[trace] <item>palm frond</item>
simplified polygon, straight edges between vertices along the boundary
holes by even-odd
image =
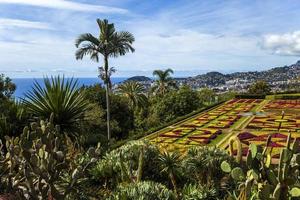
[[[119,86],[118,91],[118,92],[124,96],[128,99],[131,106],[132,107],[138,107],[140,108],[148,104],[148,100],[145,94],[144,93],[144,87],[140,84],[138,82],[132,81],[128,81]]]
[[[100,43],[100,41],[95,37],[91,34],[89,33],[85,33],[83,34],[82,34],[77,38],[75,42],[75,46],[78,48],[80,45],[80,44],[84,42],[94,44],[92,45],[98,46]]]
[[[91,59],[96,61],[97,63],[99,60],[98,53],[100,52],[95,45],[91,44],[84,44],[86,45],[82,45],[82,47],[78,49],[77,50],[75,54],[76,59],[79,60],[83,59],[84,56],[89,55]]]
[[[113,73],[117,72],[116,71],[114,67],[109,68],[106,74],[106,69],[105,71],[104,67],[98,67],[98,73],[99,73],[98,77],[102,80],[103,80],[104,84],[107,84],[108,83],[111,90],[112,86],[111,77]]]

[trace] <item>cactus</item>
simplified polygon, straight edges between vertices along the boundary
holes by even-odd
[[[234,156],[233,150],[234,148],[233,149],[233,144],[236,143],[237,149],[236,161],[239,163],[241,163],[242,159],[242,146],[241,142],[238,137],[234,136],[235,137],[231,137],[229,140],[229,144],[230,154],[232,156]]]
[[[143,167],[144,159],[144,153],[145,149],[144,151],[144,146],[142,146],[140,151],[139,158],[139,162],[137,172],[137,182],[140,182],[142,178]]]
[[[52,114],[49,121],[40,121],[40,123],[31,123],[30,127],[25,127],[22,134],[18,137],[14,138],[6,137],[6,155],[2,152],[3,145],[0,145],[1,154],[0,159],[1,165],[0,170],[5,172],[1,178],[1,184],[4,184],[8,191],[6,192],[11,192],[21,199],[65,199],[71,192],[73,187],[84,174],[88,167],[94,162],[96,162],[99,155],[99,145],[97,149],[91,147],[87,152],[87,154],[91,159],[86,163],[83,166],[79,165],[72,168],[71,165],[74,161],[74,158],[70,159],[66,158],[68,153],[65,136],[59,133],[60,128],[53,125],[53,116]],[[66,182],[63,178],[67,173],[71,179]]]
[[[237,167],[232,169],[231,168],[230,164],[225,161],[221,164],[221,168],[224,172],[229,173],[234,180],[240,183],[240,193],[242,196],[246,195],[245,199],[250,199],[255,190],[255,196],[259,199],[272,199],[276,200],[287,199],[291,197],[300,197],[300,190],[297,186],[300,163],[299,145],[299,141],[295,139],[292,143],[291,133],[289,133],[286,144],[286,147],[281,150],[279,161],[277,165],[271,165],[272,160],[271,153],[267,153],[269,144],[271,140],[271,134],[267,140],[264,149],[254,144],[250,144],[246,159],[247,175],[245,176],[242,168]],[[232,139],[229,142],[232,148]]]

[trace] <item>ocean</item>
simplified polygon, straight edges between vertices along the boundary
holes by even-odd
[[[35,78],[37,79],[29,78],[15,78],[11,80],[16,84],[16,90],[14,94],[14,97],[18,99],[18,98],[22,98],[26,92],[31,90],[35,81],[36,81],[41,84],[43,84],[43,78]],[[85,85],[86,86],[103,83],[103,81],[98,78],[76,78],[74,79],[78,79],[78,85],[81,86]],[[112,77],[111,79],[113,83],[119,83],[127,79],[129,77]]]

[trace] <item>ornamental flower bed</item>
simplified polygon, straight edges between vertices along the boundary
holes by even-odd
[[[287,141],[288,133],[288,132],[281,133],[277,132],[273,133],[266,133],[259,131],[255,131],[251,132],[243,132],[239,134],[238,133],[238,138],[239,138],[242,144],[243,150],[246,149],[248,149],[248,146],[252,143],[263,146],[265,145],[265,142],[270,134],[272,135],[271,141],[268,147],[270,147],[269,150],[270,151],[272,150],[271,154],[275,156],[279,153],[281,148],[285,147]],[[296,133],[292,133],[292,140],[296,139],[300,139],[300,135]]]
[[[300,119],[296,119],[298,115],[294,114],[285,114],[284,116],[272,114],[267,115],[269,116],[263,117],[257,116],[247,125],[247,129],[252,129],[266,131],[274,131],[279,130],[283,132],[291,131],[294,132],[300,132]]]
[[[238,136],[242,143],[243,150],[247,151],[248,145],[252,143],[260,145],[264,145],[269,134],[273,133],[272,142],[270,145],[270,150],[272,147],[272,154],[276,156],[285,143],[288,132],[291,131],[294,138],[300,137],[300,101],[291,101],[281,100],[271,101],[256,99],[233,99],[216,108],[200,114],[189,120],[177,125],[173,128],[152,136],[151,142],[159,144],[162,148],[169,149],[178,149],[183,152],[185,148],[192,146],[210,145],[212,143],[216,146],[216,142],[212,142],[217,138],[218,141],[223,142],[221,138],[230,134],[239,133]],[[290,109],[290,110],[282,113],[281,111],[286,109]],[[260,106],[262,103],[266,105],[264,107]],[[262,113],[262,115],[256,114],[258,113]],[[249,123],[244,125],[245,122]]]

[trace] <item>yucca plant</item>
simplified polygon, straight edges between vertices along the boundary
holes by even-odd
[[[159,161],[162,173],[166,173],[169,177],[171,181],[175,194],[178,195],[178,192],[176,180],[176,175],[179,174],[180,170],[180,155],[177,151],[173,152],[164,151],[159,157]]]
[[[44,86],[39,83],[35,80],[32,90],[25,94],[24,104],[30,113],[37,117],[43,118],[47,118],[54,112],[54,123],[60,125],[63,131],[68,131],[72,129],[74,130],[79,120],[83,119],[85,111],[89,110],[89,104],[85,97],[84,92],[80,89],[78,85],[78,81],[72,78],[68,79],[63,78],[59,77],[44,78]]]

